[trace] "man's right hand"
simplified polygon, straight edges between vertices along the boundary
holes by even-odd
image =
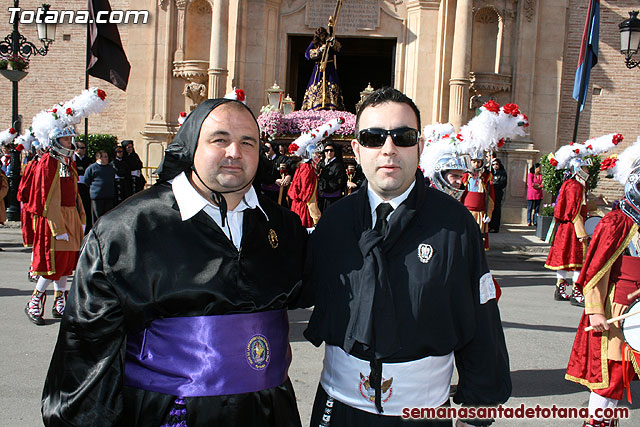
[[[595,331],[602,332],[605,330],[609,330],[609,324],[606,323],[607,319],[604,315],[600,314],[590,314],[589,317],[590,326],[592,326]]]

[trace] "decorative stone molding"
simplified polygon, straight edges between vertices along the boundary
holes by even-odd
[[[469,108],[474,110],[488,101],[497,99],[493,95],[500,92],[510,92],[512,84],[512,77],[508,75],[494,73],[478,72],[470,72],[470,89],[472,96],[470,97]]]
[[[441,0],[407,0],[406,5],[407,10],[416,9],[416,8],[424,10],[439,10],[440,6]]]
[[[524,0],[523,8],[524,12],[524,14],[528,22],[532,22],[536,12],[536,0]]]
[[[200,60],[187,60],[183,61],[174,61],[173,77],[181,78],[191,83],[199,83],[201,84],[206,83],[208,78],[209,62]]]
[[[169,0],[158,0],[158,6],[164,10],[166,10],[169,2]]]
[[[188,6],[189,0],[176,0],[176,5],[178,9],[182,9],[182,10],[186,9],[187,4]]]
[[[479,92],[494,93],[504,91],[509,92],[511,89],[512,81],[512,77],[509,75],[495,73],[479,72],[470,72],[471,89]]]
[[[207,88],[205,84],[197,83],[189,83],[185,85],[184,90],[182,94],[187,98],[191,100],[191,105],[186,105],[187,109],[190,111],[194,109],[202,102],[207,99]]]

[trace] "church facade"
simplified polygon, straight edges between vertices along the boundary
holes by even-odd
[[[346,109],[354,112],[359,93],[366,87],[394,86],[414,99],[421,111],[423,124],[449,121],[457,127],[467,122],[486,100],[517,103],[530,120],[530,134],[524,139],[508,142],[498,154],[505,164],[509,178],[503,210],[504,221],[519,221],[524,215],[527,168],[541,156],[572,140],[576,104],[571,95],[588,0],[344,0],[334,33],[344,48],[336,63],[342,83]],[[90,132],[110,132],[122,139],[132,139],[150,175],[176,131],[179,112],[191,110],[204,99],[222,96],[236,86],[245,90],[248,104],[256,114],[267,101],[265,91],[276,82],[300,107],[312,65],[304,57],[304,52],[318,26],[325,26],[337,3],[331,0],[111,0],[113,10],[149,10],[149,23],[120,25],[120,32],[132,69],[126,93],[92,77],[91,83],[107,90],[112,103],[106,113],[92,121]],[[601,1],[599,64],[593,69],[587,105],[581,116],[578,140],[612,132],[624,133],[628,144],[640,134],[640,111],[632,96],[640,91],[639,71],[626,69],[620,52],[618,25],[637,4],[634,0]],[[32,60],[31,73],[21,84],[21,112],[27,123],[39,110],[77,94],[84,86],[84,29],[79,25],[61,24],[49,56]],[[11,91],[7,81],[0,81],[1,123],[9,127]],[[67,1],[64,6],[83,10],[87,1]],[[21,8],[38,7],[37,1],[21,1]],[[0,30],[10,32],[10,26],[3,21]],[[604,185],[605,190],[615,193],[617,187]]]

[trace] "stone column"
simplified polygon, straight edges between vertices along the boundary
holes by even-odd
[[[176,50],[174,54],[174,61],[179,62],[184,60],[184,54],[185,32],[186,10],[187,0],[176,0],[177,11],[177,46]]]
[[[226,82],[228,73],[227,64],[228,34],[229,10],[229,0],[214,0],[212,11],[212,23],[210,49],[210,65],[208,71],[209,80],[208,89],[208,98],[218,98],[224,96],[226,88]]]
[[[472,0],[458,0],[456,7],[455,29],[453,45],[452,66],[450,85],[449,122],[453,124],[456,129],[459,129],[467,120],[466,116],[470,81],[469,77],[471,53],[471,40],[473,20],[472,17]]]
[[[437,64],[436,59],[436,43],[438,27],[438,15],[441,4],[441,0],[408,0],[406,4],[407,12],[406,27],[409,34],[416,36],[409,38],[406,48],[404,92],[415,101],[421,112],[421,116],[427,121],[432,117],[434,85]]]

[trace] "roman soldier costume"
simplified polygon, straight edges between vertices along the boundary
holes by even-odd
[[[54,301],[52,309],[53,317],[61,318],[65,310],[67,278],[75,268],[83,238],[86,218],[82,202],[78,192],[78,176],[73,160],[75,131],[73,126],[92,113],[102,111],[106,106],[104,90],[90,89],[64,104],[55,105],[52,109],[43,111],[34,117],[32,126],[35,137],[40,141],[45,141],[49,149],[38,162],[33,172],[33,181],[26,209],[34,214],[34,231],[32,265],[32,272],[40,276],[31,298],[25,308],[26,315],[34,324],[44,325],[43,314],[47,287],[54,281]],[[63,138],[70,140],[70,144],[61,142]]]
[[[613,156],[606,166],[613,166],[615,177],[625,185],[625,195],[618,208],[607,214],[596,226],[591,243],[584,259],[584,266],[576,283],[585,296],[585,309],[579,324],[565,378],[584,385],[592,391],[589,404],[591,419],[585,422],[585,426],[615,425],[615,420],[595,419],[594,409],[615,407],[623,397],[625,388],[629,392],[629,382],[640,374],[640,354],[632,350],[624,341],[619,322],[611,323],[607,331],[584,331],[591,324],[590,315],[598,314],[608,318],[616,317],[625,312],[632,301],[627,297],[639,289],[640,259],[637,255],[638,241],[638,225],[640,221],[640,191],[638,185],[640,174],[640,137],[634,145],[628,148],[617,159]]]
[[[297,167],[287,194],[291,200],[291,210],[300,216],[303,226],[313,228],[320,218],[320,211],[318,205],[318,183],[317,164],[319,160],[318,151],[322,149],[320,142],[340,128],[344,122],[344,118],[335,118],[317,128],[304,133],[289,145],[289,149],[291,153],[304,159]]]
[[[567,293],[567,277],[572,273],[574,285],[581,270],[589,236],[586,231],[584,225],[588,212],[586,204],[587,181],[590,173],[585,170],[593,164],[591,158],[586,156],[595,156],[612,148],[623,139],[620,134],[611,134],[589,140],[581,144],[573,143],[562,147],[554,154],[550,155],[550,163],[558,169],[570,169],[566,181],[562,184],[554,209],[554,227],[551,247],[544,267],[557,272],[557,280],[554,298],[558,300],[570,300],[573,305],[584,306],[584,297],[578,287],[574,286],[571,296]]]

